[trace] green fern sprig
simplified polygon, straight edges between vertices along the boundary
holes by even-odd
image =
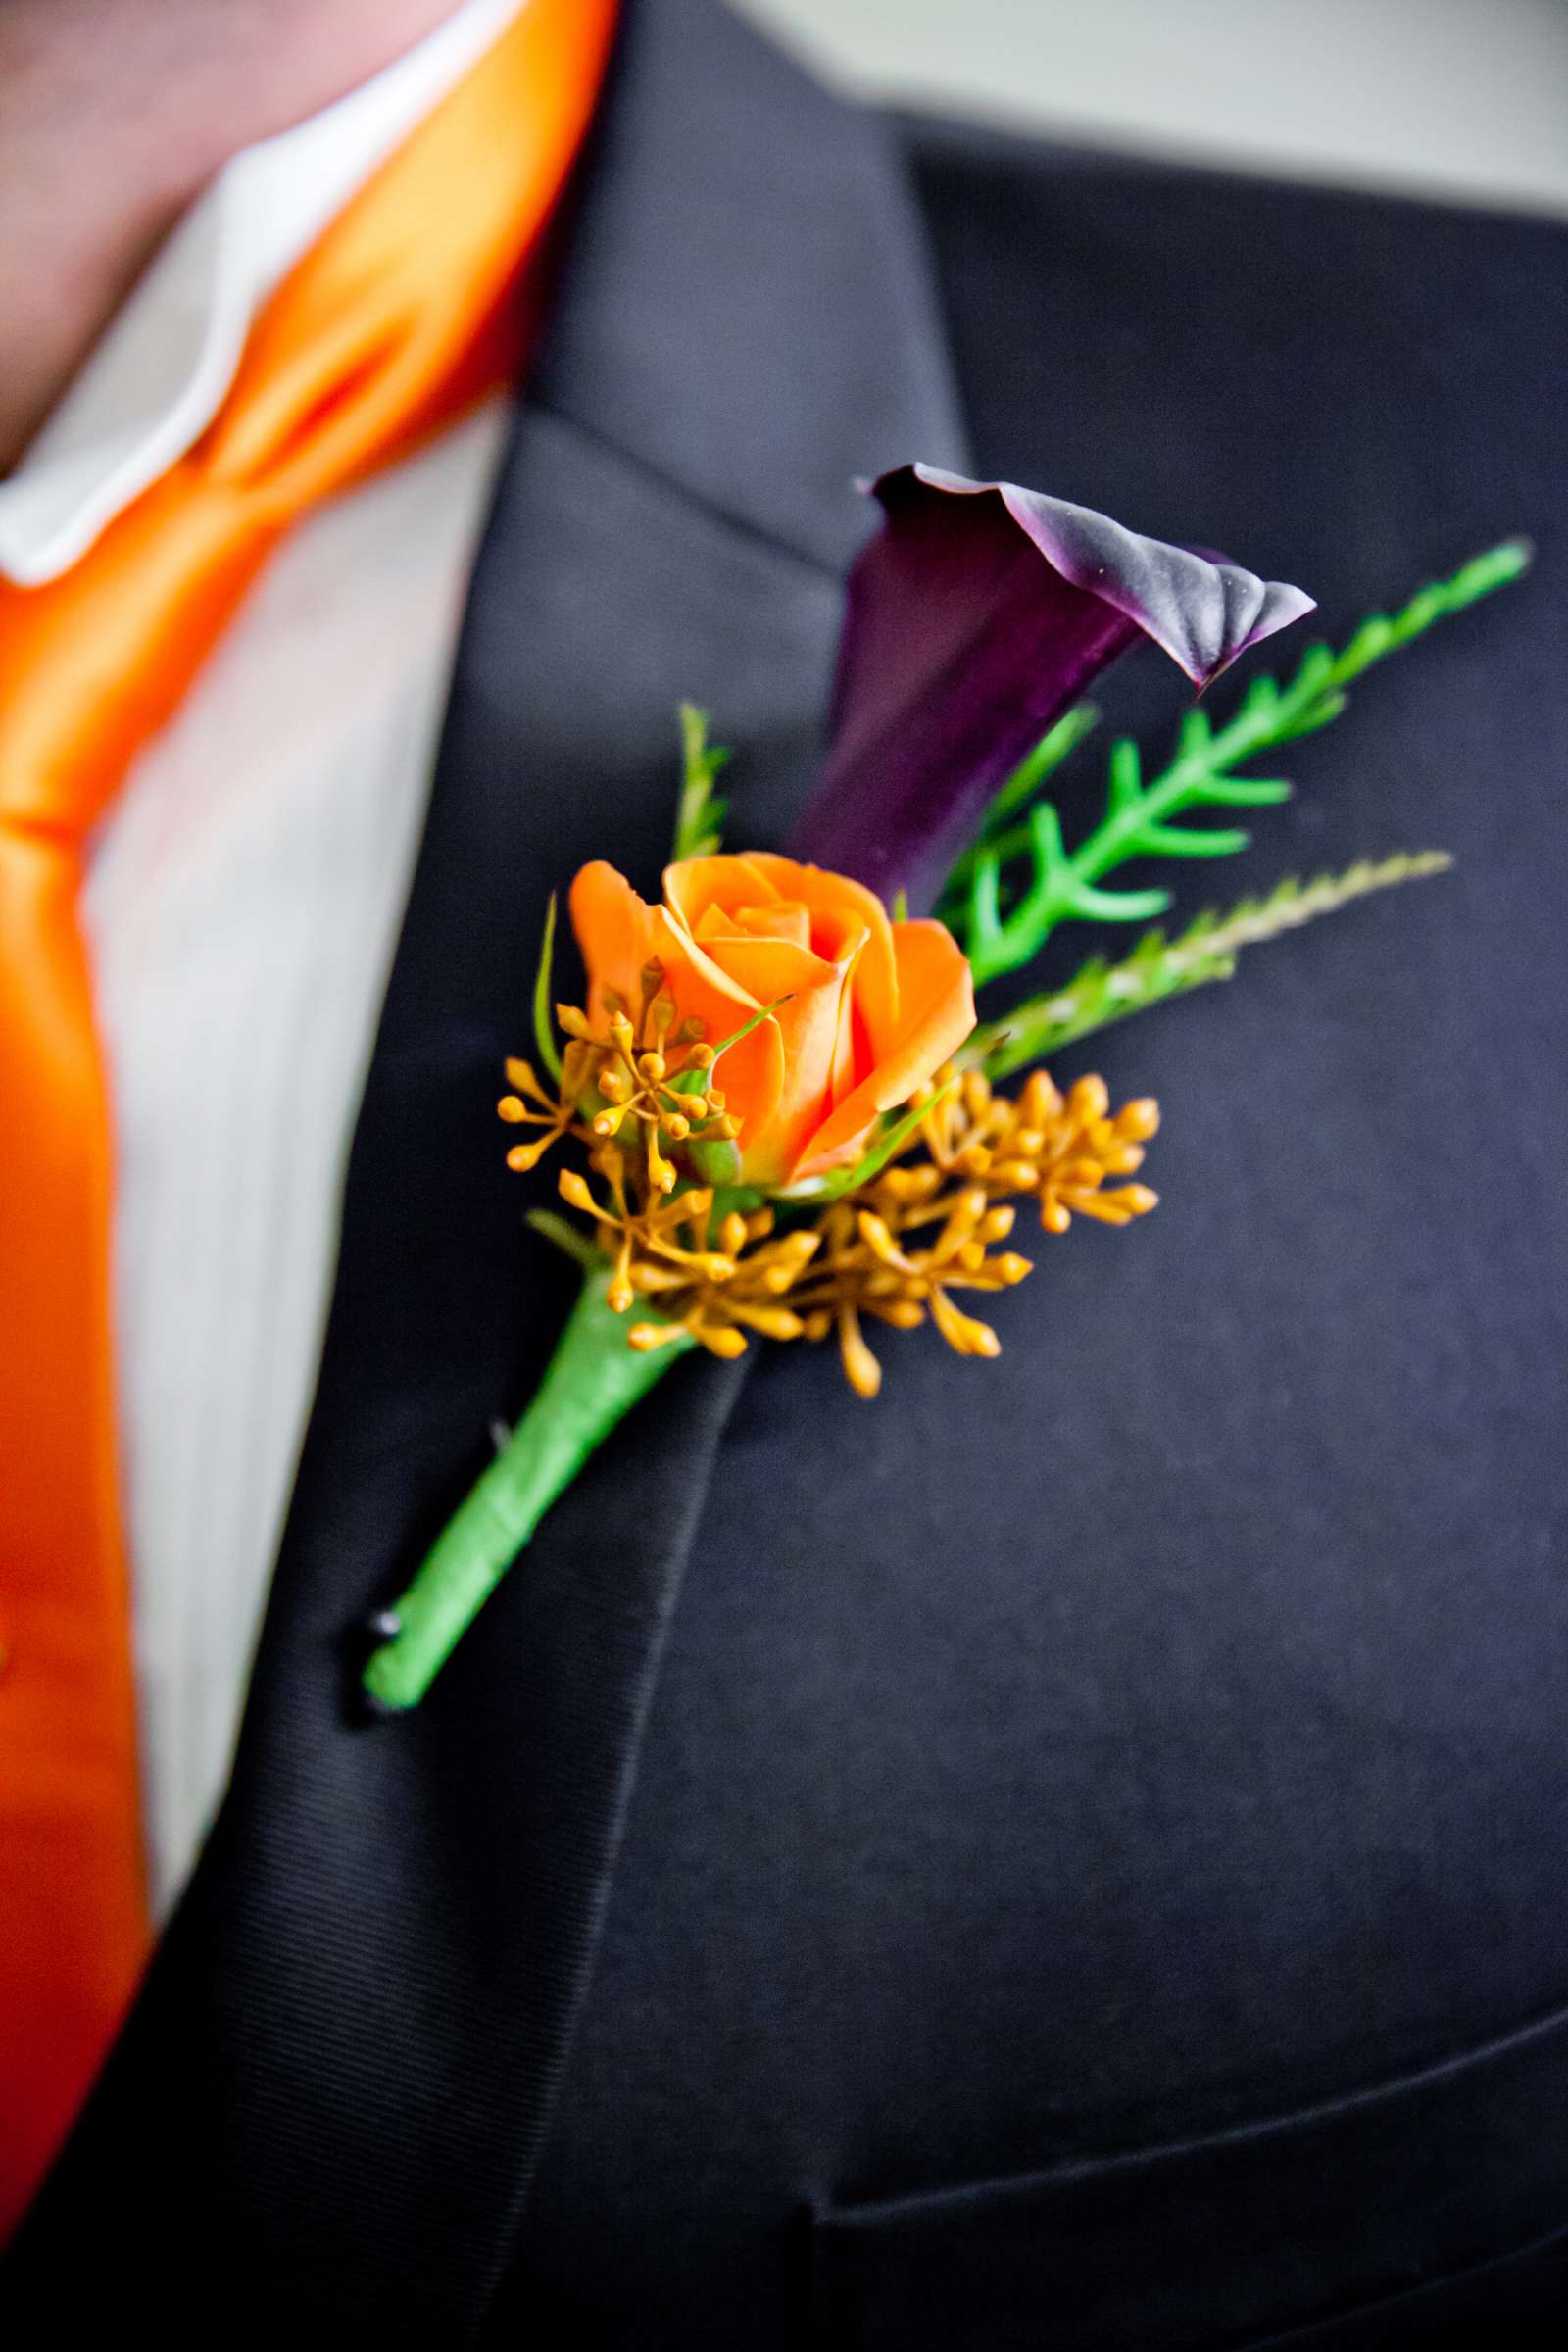
[[[1231,772],[1246,761],[1315,732],[1341,714],[1349,682],[1435,624],[1519,576],[1531,561],[1528,544],[1511,540],[1472,560],[1446,580],[1422,588],[1397,613],[1370,615],[1339,653],[1323,643],[1309,647],[1294,676],[1283,685],[1267,673],[1252,680],[1232,719],[1217,732],[1200,707],[1185,714],[1172,760],[1160,774],[1146,783],[1137,745],[1124,737],[1111,748],[1104,816],[1077,850],[1067,851],[1055,806],[1037,799],[1018,823],[995,830],[996,809],[1019,806],[1021,768],[1004,785],[982,838],[954,870],[941,911],[963,944],[979,984],[1030,962],[1062,919],[1144,920],[1167,910],[1172,895],[1161,888],[1105,890],[1097,886],[1108,872],[1140,857],[1222,858],[1247,848],[1250,837],[1244,828],[1184,825],[1174,821],[1193,809],[1269,806],[1289,798],[1293,787],[1283,779],[1241,777]],[[1022,860],[1029,871],[1014,902],[1004,911],[1004,883]]]
[[[979,837],[980,844],[996,840],[1014,811],[1032,802],[1045,782],[1099,723],[1101,713],[1093,704],[1083,703],[1071,707],[1038,742],[1005,779],[990,803]]]
[[[1264,899],[1246,898],[1226,912],[1206,911],[1172,940],[1157,928],[1147,933],[1129,956],[1114,963],[1101,956],[1087,961],[1061,989],[1025,1000],[1007,1018],[977,1027],[958,1058],[966,1066],[979,1066],[998,1081],[1090,1033],[1178,994],[1232,976],[1241,950],[1279,936],[1373,893],[1449,869],[1452,859],[1444,852],[1396,853],[1380,860],[1359,860],[1338,875],[1321,875],[1306,883],[1287,876]]]
[[[672,855],[675,860],[717,854],[721,846],[720,829],[728,804],[714,796],[714,780],[731,756],[727,748],[708,744],[708,712],[685,701],[679,706],[683,773]]]

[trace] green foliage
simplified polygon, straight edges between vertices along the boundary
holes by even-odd
[[[607,1266],[609,1262],[593,1242],[568,1220],[553,1210],[536,1208],[525,1212],[524,1222],[575,1262],[586,1272],[593,1272]]]
[[[1069,723],[1060,721],[999,793],[980,840],[955,869],[941,910],[969,956],[978,985],[1029,962],[1063,919],[1146,920],[1169,907],[1172,894],[1160,888],[1105,890],[1098,886],[1107,873],[1136,858],[1215,858],[1246,849],[1250,835],[1241,827],[1178,824],[1190,810],[1271,806],[1288,798],[1293,787],[1284,780],[1237,776],[1233,771],[1247,761],[1315,732],[1345,710],[1348,683],[1434,624],[1519,576],[1531,561],[1528,545],[1514,540],[1472,560],[1448,580],[1422,588],[1396,615],[1370,615],[1339,654],[1323,643],[1309,647],[1294,676],[1283,685],[1267,673],[1252,680],[1232,719],[1217,732],[1202,708],[1191,709],[1182,722],[1173,757],[1162,772],[1146,782],[1137,744],[1122,738],[1111,749],[1103,818],[1076,850],[1068,852],[1054,805],[1037,798],[1016,824],[997,820],[1022,805],[1034,785],[1019,782]],[[1070,712],[1078,741],[1088,725]],[[1035,778],[1065,757],[1059,750]]]
[[[708,1136],[700,1133],[694,1135],[687,1148],[693,1171],[704,1184],[718,1187],[737,1187],[742,1171],[741,1152],[737,1143],[721,1135]]]
[[[558,911],[557,896],[551,893],[534,984],[532,1014],[535,1042],[543,1066],[559,1087],[563,1079],[563,1063],[556,1044],[551,1011],[551,983]]]
[[[1357,862],[1339,875],[1322,875],[1307,883],[1286,877],[1264,899],[1246,898],[1226,912],[1205,911],[1173,940],[1157,928],[1147,933],[1129,956],[1115,963],[1099,956],[1087,961],[1061,989],[1025,1000],[1004,1020],[983,1024],[972,1034],[959,1058],[997,1081],[1036,1062],[1069,1043],[1177,994],[1232,976],[1240,950],[1278,936],[1378,891],[1446,870],[1453,861],[1443,852],[1421,852]]]
[[[727,803],[713,796],[715,778],[731,757],[727,749],[707,743],[708,712],[685,701],[680,706],[683,775],[673,849],[674,860],[717,854],[721,846],[720,828],[727,811]]]
[[[994,797],[983,823],[979,839],[983,843],[994,838],[1016,809],[1032,801],[1044,783],[1099,723],[1100,711],[1087,702],[1069,709],[1014,768]]]

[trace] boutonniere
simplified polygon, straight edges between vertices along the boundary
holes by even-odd
[[[553,906],[540,956],[532,1056],[510,1061],[499,1110],[517,1171],[558,1152],[561,1207],[531,1220],[581,1266],[581,1292],[537,1395],[397,1600],[374,1617],[364,1691],[384,1712],[415,1706],[550,1507],[652,1386],[694,1350],[734,1359],[758,1342],[836,1345],[854,1396],[875,1398],[883,1379],[872,1336],[931,1326],[959,1357],[995,1358],[1000,1343],[976,1305],[1028,1276],[1018,1210],[1054,1237],[1080,1216],[1124,1228],[1156,1205],[1138,1174],[1159,1114],[1147,1097],[1114,1107],[1095,1076],[1059,1092],[1041,1064],[1057,1047],[1180,992],[1230,976],[1240,951],[1380,889],[1443,869],[1441,852],[1398,852],[1143,936],[1120,961],[1101,956],[978,1023],[973,990],[1032,964],[1059,926],[1075,920],[1154,924],[1172,903],[1164,888],[1108,886],[1128,860],[1218,858],[1246,847],[1247,833],[1192,815],[1278,804],[1292,789],[1250,763],[1334,720],[1363,670],[1524,569],[1528,549],[1509,542],[1362,626],[1341,651],[1314,644],[1287,682],[1256,676],[1227,720],[1189,709],[1170,759],[1151,776],[1130,740],[1111,747],[1101,820],[1070,845],[1050,780],[1097,722],[1083,689],[1140,636],[1154,640],[1201,692],[1245,650],[1313,609],[1306,595],[1227,563],[1137,536],[1101,514],[1036,493],[907,466],[876,483],[884,524],[852,571],[823,774],[786,854],[720,847],[719,752],[689,706],[674,848],[659,905],[649,905],[610,863],[592,862],[571,881],[567,907],[588,980],[581,1004],[552,1004]]]

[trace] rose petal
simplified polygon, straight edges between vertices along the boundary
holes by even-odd
[[[901,1005],[899,1034],[891,1050],[816,1130],[790,1180],[821,1173],[859,1147],[876,1117],[902,1105],[967,1038],[974,1025],[975,1013],[969,964],[950,933],[939,923],[925,919],[893,925]]]
[[[634,1011],[640,1000],[641,970],[655,953],[655,912],[615,868],[601,859],[581,867],[571,885],[568,904],[570,917],[589,979],[589,1015],[602,1035],[608,1022],[599,995],[605,985],[616,990]]]
[[[808,952],[812,946],[810,913],[804,906],[778,901],[762,907],[739,906],[728,914],[715,905],[709,906],[696,927],[696,936],[706,944],[720,938],[747,937],[784,940]]]
[[[740,1142],[748,1180],[773,1181],[789,1166],[804,1142],[827,1116],[839,1025],[839,1008],[849,979],[845,969],[786,941],[733,937],[712,943],[707,951],[730,980],[757,1003],[777,1004],[777,1010],[762,1029],[775,1031],[782,1045],[785,1077],[770,1118],[749,1120]],[[728,1057],[718,1077],[729,1095]],[[747,1040],[734,1053],[743,1054]]]
[[[693,930],[710,906],[729,913],[742,906],[765,904],[786,895],[780,892],[765,869],[765,860],[735,855],[718,855],[685,859],[665,867],[662,878],[664,901]]]
[[[772,853],[751,853],[746,862],[762,872],[783,898],[803,900],[812,912],[817,952],[839,954],[854,941],[854,926],[863,927],[866,938],[857,965],[856,997],[873,1054],[883,1052],[892,1041],[897,1023],[898,992],[892,928],[884,903],[868,887],[848,877]],[[843,925],[838,945],[830,947],[821,936],[829,912],[839,914]]]

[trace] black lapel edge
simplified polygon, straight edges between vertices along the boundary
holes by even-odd
[[[893,118],[841,102],[713,0],[627,0],[610,82],[572,206],[556,316],[528,382],[528,405],[558,413],[713,514],[840,578],[874,519],[856,484],[916,454],[959,468],[968,463],[968,441],[925,221]]]

